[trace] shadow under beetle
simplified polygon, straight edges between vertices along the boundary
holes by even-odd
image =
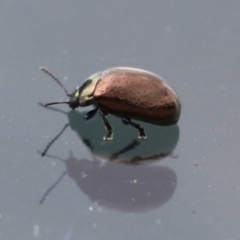
[[[68,104],[71,109],[74,109],[80,106],[83,107],[91,105],[95,105],[94,109],[89,111],[85,116],[86,121],[90,119],[99,111],[107,131],[106,135],[102,138],[105,140],[113,140],[113,130],[107,118],[108,113],[121,118],[123,123],[127,125],[131,125],[139,131],[138,138],[143,139],[147,137],[144,129],[138,124],[131,121],[131,119],[134,119],[158,125],[165,126],[176,124],[178,122],[180,115],[181,105],[177,94],[167,83],[158,76],[153,73],[140,69],[125,67],[121,67],[111,68],[94,74],[87,79],[81,86],[76,88],[72,94],[69,93],[56,76],[43,67],[39,68],[53,78],[64,90],[69,99],[68,101],[52,102],[45,104],[45,107],[56,104]]]

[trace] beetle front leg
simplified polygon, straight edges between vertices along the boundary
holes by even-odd
[[[85,120],[88,120],[92,118],[92,116],[93,118],[96,113],[98,109],[99,108],[95,108],[95,109],[89,111],[84,117]]]
[[[127,125],[129,124],[138,130],[139,132],[138,138],[143,139],[147,138],[147,136],[145,132],[144,128],[143,128],[138,124],[135,123],[130,120],[132,119],[126,118],[122,118],[122,122]]]
[[[102,118],[103,121],[106,129],[107,130],[107,134],[103,137],[103,140],[108,141],[113,139],[113,133],[112,128],[106,117],[106,114],[104,113],[100,110],[99,109],[99,113]]]

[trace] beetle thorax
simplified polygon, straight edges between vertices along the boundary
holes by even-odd
[[[75,95],[79,100],[79,105],[85,107],[83,106],[88,106],[92,104],[93,104],[94,94],[95,89],[97,84],[100,79],[102,73],[100,72],[97,73],[91,76],[84,82],[82,86],[81,86],[76,90],[78,90],[76,94]]]

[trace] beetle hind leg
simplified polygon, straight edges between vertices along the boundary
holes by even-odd
[[[99,113],[102,118],[103,121],[106,129],[107,130],[107,134],[103,137],[103,140],[108,141],[113,139],[113,130],[109,122],[106,117],[106,114],[100,110],[99,109]]]
[[[130,125],[137,129],[139,132],[138,138],[142,139],[146,139],[147,137],[146,132],[145,134],[145,129],[143,128],[138,124],[131,121],[131,119],[127,118],[122,118],[122,122],[126,125]]]

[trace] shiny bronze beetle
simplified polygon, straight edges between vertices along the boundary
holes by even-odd
[[[109,113],[121,118],[124,124],[129,124],[139,131],[139,138],[142,139],[146,138],[145,130],[138,124],[131,121],[131,119],[134,119],[158,125],[164,126],[176,124],[179,120],[181,107],[179,99],[175,91],[163,80],[158,76],[150,72],[143,70],[134,68],[122,67],[111,68],[95,74],[91,76],[79,87],[70,95],[67,90],[57,78],[42,66],[40,69],[52,77],[64,90],[67,96],[70,96],[69,101],[57,102],[52,102],[45,104],[45,108],[50,105],[66,103],[70,108],[74,109],[80,106],[83,107],[91,105],[95,105],[95,108],[86,114],[85,119],[87,120],[93,117],[98,110],[101,116],[107,131],[107,133],[103,139],[106,140],[111,140],[113,137],[113,130],[106,117]]]

